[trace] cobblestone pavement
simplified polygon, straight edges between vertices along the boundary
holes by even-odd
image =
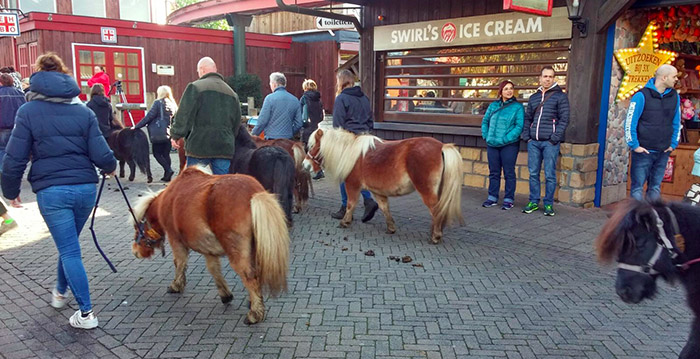
[[[89,332],[70,328],[67,319],[77,308],[74,298],[63,311],[49,307],[50,291],[55,282],[56,249],[37,210],[34,197],[27,186],[22,192],[25,208],[12,211],[21,228],[0,237],[0,356],[8,358],[40,357],[83,358],[308,358],[676,358],[688,335],[690,314],[681,289],[662,285],[657,300],[627,306],[614,295],[614,269],[600,267],[594,260],[591,243],[605,219],[604,211],[557,207],[556,217],[479,207],[485,191],[465,189],[463,205],[466,226],[446,230],[443,244],[428,245],[430,216],[416,194],[390,200],[398,231],[386,236],[382,214],[367,224],[360,223],[358,213],[351,229],[340,229],[328,214],[339,206],[338,189],[326,180],[315,182],[315,196],[303,213],[294,217],[288,292],[277,298],[267,298],[267,320],[252,327],[242,323],[247,309],[247,295],[237,275],[226,266],[224,272],[235,298],[228,306],[221,303],[201,255],[191,255],[186,292],[180,295],[165,293],[173,275],[172,255],[139,261],[130,252],[132,231],[127,222],[126,207],[112,179],[104,194],[95,227],[102,247],[119,270],[113,274],[94,247],[87,225],[80,239],[100,327]],[[161,183],[147,186],[140,174],[135,183],[127,183],[129,198],[134,201],[142,190],[163,188]],[[388,256],[411,256],[412,263],[389,261]],[[524,205],[526,198],[517,198],[516,205]],[[372,249],[376,256],[366,256],[363,252]]]

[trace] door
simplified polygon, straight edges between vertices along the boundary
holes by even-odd
[[[79,75],[79,82],[81,89],[80,99],[86,102],[90,89],[86,83],[94,74],[94,66],[103,66],[110,79],[111,88],[105,90],[119,98],[117,103],[145,104],[145,81],[143,61],[143,48],[93,45],[81,44],[73,44],[74,50],[74,60],[75,67],[74,72]],[[131,111],[135,124],[145,116],[145,111]],[[127,114],[125,114],[125,125],[130,126],[131,122]],[[121,87],[117,84],[121,81]]]

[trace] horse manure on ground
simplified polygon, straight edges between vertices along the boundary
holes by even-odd
[[[344,247],[340,250],[345,251],[349,250],[348,249],[347,247]]]
[[[401,258],[401,261],[404,263],[409,263],[413,261],[413,259],[409,256],[405,256]]]
[[[391,260],[398,262],[401,260],[400,257],[396,256],[389,256],[388,259]]]
[[[375,254],[373,250],[369,250],[364,253],[367,256],[375,256]]]
[[[343,237],[344,242],[345,241],[348,241],[348,237]]]
[[[411,265],[414,267],[424,268],[424,266],[420,263],[416,263]]]

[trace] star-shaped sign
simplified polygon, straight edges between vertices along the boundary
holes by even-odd
[[[673,62],[678,55],[677,53],[665,50],[659,50],[657,40],[658,36],[656,23],[651,22],[647,27],[641,39],[636,48],[628,48],[616,50],[614,53],[619,64],[625,72],[617,94],[617,100],[623,100],[630,97],[639,90],[643,88],[659,66]]]

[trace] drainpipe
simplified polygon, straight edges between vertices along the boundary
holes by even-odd
[[[230,14],[226,14],[226,18],[228,25],[233,27],[233,34],[234,42],[233,51],[235,75],[241,75],[247,73],[246,63],[245,27],[250,25],[252,20],[252,16],[248,16],[229,13]]]
[[[363,28],[358,19],[354,16],[345,15],[328,12],[317,10],[301,7],[294,5],[289,5],[285,4],[283,0],[276,0],[277,5],[281,10],[290,12],[299,13],[312,16],[316,16],[344,21],[348,21],[353,23],[358,33],[362,35]]]

